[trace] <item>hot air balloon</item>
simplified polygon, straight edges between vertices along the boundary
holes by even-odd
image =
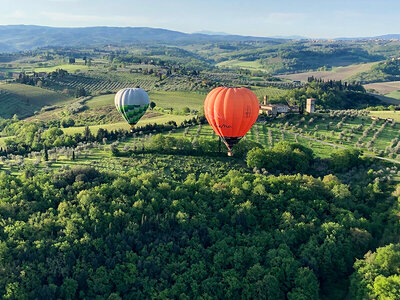
[[[148,94],[144,90],[140,88],[125,88],[118,91],[114,99],[116,107],[118,111],[124,118],[130,126],[132,131],[134,126],[140,119],[145,113],[149,106],[149,102],[150,102]]]
[[[259,112],[259,104],[257,96],[253,92],[246,88],[239,88],[217,87],[208,94],[204,102],[204,111],[206,119],[213,129],[222,139],[228,149],[228,155],[232,157],[232,147],[239,142],[242,137],[247,133],[257,119]]]

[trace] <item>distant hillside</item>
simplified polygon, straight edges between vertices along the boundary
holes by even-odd
[[[358,81],[362,83],[382,82],[393,81],[400,81],[400,58],[396,59],[390,59],[379,63],[375,65],[369,70],[357,74],[353,76],[348,80]]]
[[[42,26],[26,25],[5,25],[0,27],[0,52],[8,52],[34,49],[39,47],[52,46],[63,46],[67,45],[71,47],[82,46],[95,46],[111,44],[122,45],[144,42],[166,43],[210,41],[260,41],[275,40],[279,43],[279,39],[233,35],[215,35],[196,33],[190,34],[158,28],[136,27],[94,27],[72,28],[59,28]]]
[[[45,106],[55,105],[75,100],[68,96],[34,86],[19,84],[0,84],[0,117],[5,118],[10,118],[15,114],[20,118],[24,118],[33,115],[35,111],[40,111],[41,108]]]
[[[387,34],[385,35],[376,36],[368,37],[346,37],[336,38],[336,40],[372,40],[377,39],[390,40],[394,39],[396,40],[400,40],[400,34]]]

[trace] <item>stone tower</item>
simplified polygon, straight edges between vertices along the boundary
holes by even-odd
[[[314,98],[308,98],[306,104],[306,111],[309,113],[314,113],[315,111],[315,103],[316,99]]]

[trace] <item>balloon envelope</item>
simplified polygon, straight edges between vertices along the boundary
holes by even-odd
[[[250,90],[246,88],[237,88],[217,87],[208,94],[204,102],[204,110],[205,116],[215,132],[222,137],[229,150],[247,133],[257,119],[259,112],[259,104],[257,96]]]
[[[150,99],[147,93],[143,89],[139,88],[125,88],[117,92],[114,99],[116,108],[132,128],[136,124],[145,113],[149,106]]]

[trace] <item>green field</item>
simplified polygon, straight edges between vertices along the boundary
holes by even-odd
[[[56,92],[41,88],[33,86],[22,84],[12,83],[14,84],[0,84],[0,90],[7,92],[14,95],[19,98],[23,99],[28,100],[30,104],[35,105],[42,106],[47,105],[51,105],[68,102],[73,100],[73,99],[65,95]]]
[[[114,100],[115,94],[106,94],[108,95],[103,95],[94,97],[86,102],[86,105],[91,109],[103,107],[109,105],[114,105]]]
[[[252,70],[259,70],[264,71],[265,69],[265,67],[258,61],[257,60],[253,61],[249,61],[231,60],[227,60],[229,61],[224,61],[220,63],[217,64],[218,67],[238,68],[240,68]]]
[[[383,119],[393,118],[396,122],[400,122],[400,111],[370,111],[370,115],[372,116],[376,116]]]
[[[57,70],[58,69],[62,69],[67,71],[71,73],[73,73],[77,71],[85,71],[91,69],[93,69],[93,67],[88,67],[87,65],[81,64],[62,64],[53,66],[45,67],[33,67],[32,70],[36,72],[45,72],[49,73]]]
[[[287,94],[287,90],[277,88],[273,87],[261,87],[263,88],[256,87],[258,88],[254,88],[253,91],[257,96],[259,99],[259,101],[262,101],[264,96],[268,96],[268,99],[275,99],[283,96]]]
[[[151,91],[147,94],[149,94],[150,100],[156,103],[156,107],[161,108],[172,108],[177,111],[181,111],[185,107],[198,110],[202,109],[204,99],[206,95],[201,93],[193,92],[164,91]],[[114,98],[115,94],[108,94],[106,95],[96,96],[89,100],[86,104],[89,108],[96,108],[105,106],[110,105],[114,105]]]
[[[396,90],[398,91],[394,91],[387,94],[384,96],[391,97],[397,99],[399,99],[400,101],[400,90]]]
[[[76,63],[72,64],[64,63],[60,61],[58,62],[54,62],[50,64],[46,63],[42,66],[34,63],[18,62],[11,67],[0,67],[0,71],[5,72],[21,72],[23,71],[28,73],[35,72],[45,72],[49,73],[57,70],[58,69],[62,69],[67,71],[71,73],[78,71],[87,71],[90,69],[94,69],[93,62],[91,67],[85,65],[83,59],[76,59]]]
[[[33,115],[34,111],[39,111],[43,106],[67,103],[74,100],[73,99],[65,95],[41,88],[28,85],[18,84],[0,84],[0,116],[8,118],[16,114],[21,118]]]
[[[157,106],[155,107],[168,108],[172,108],[175,110],[181,111],[185,107],[189,107],[190,109],[201,110],[203,106],[203,102],[206,96],[207,95],[195,92],[166,91],[150,91],[149,94],[150,100],[155,102]]]

